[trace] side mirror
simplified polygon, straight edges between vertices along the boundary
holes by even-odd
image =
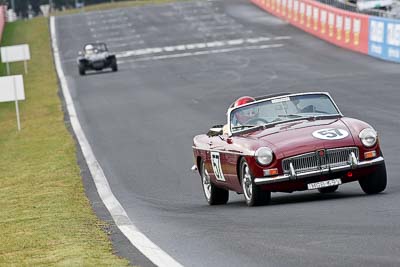
[[[216,126],[212,126],[209,130],[207,134],[207,136],[211,137],[214,136],[218,136],[223,134],[223,126],[225,125],[214,125]]]
[[[79,56],[82,56],[83,54],[82,50],[81,52],[80,50],[78,53]]]

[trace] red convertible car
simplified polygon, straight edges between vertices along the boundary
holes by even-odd
[[[247,205],[252,206],[267,204],[271,199],[271,192],[288,192],[317,189],[322,193],[330,193],[336,191],[340,184],[358,181],[363,191],[368,194],[375,194],[381,192],[386,188],[387,180],[384,158],[380,147],[377,133],[369,124],[356,119],[344,117],[329,94],[322,92],[271,95],[257,98],[242,97],[230,106],[227,113],[227,124],[212,127],[207,134],[197,135],[193,140],[194,165],[191,170],[199,172],[205,197],[210,205],[223,204],[227,203],[230,190],[244,195]]]

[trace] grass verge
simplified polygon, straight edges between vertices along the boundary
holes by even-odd
[[[102,230],[106,225],[96,217],[84,192],[79,169],[77,164],[75,143],[64,123],[61,103],[57,94],[58,86],[51,52],[48,22],[44,17],[31,20],[8,23],[5,29],[2,45],[26,43],[30,45],[32,59],[29,63],[29,73],[24,78],[26,100],[20,103],[22,131],[17,133],[15,109],[14,103],[0,103],[0,266],[34,266],[39,265],[92,266],[126,266],[129,262],[114,255],[107,234]],[[23,63],[15,63],[11,65],[13,74],[23,74]],[[5,75],[4,66],[0,66],[0,74]]]
[[[62,11],[57,11],[52,14],[56,16],[59,15],[75,14],[76,13],[92,11],[98,11],[111,9],[118,8],[141,6],[151,4],[161,4],[174,2],[178,2],[191,1],[189,0],[133,0],[125,1],[127,0],[123,0],[121,1],[113,2],[91,5],[85,6],[84,8],[80,9],[70,9]]]

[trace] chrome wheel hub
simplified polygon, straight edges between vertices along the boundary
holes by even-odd
[[[209,200],[211,196],[211,186],[210,177],[203,163],[202,170],[202,176],[203,190],[206,198]]]
[[[246,162],[243,166],[242,173],[242,185],[244,193],[245,196],[247,200],[250,200],[252,196],[252,184],[250,171],[248,166]]]

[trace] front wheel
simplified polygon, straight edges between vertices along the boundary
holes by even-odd
[[[359,183],[363,191],[367,194],[376,194],[381,192],[385,190],[387,183],[387,175],[386,170],[385,163],[380,164],[376,166],[376,167],[375,171],[368,176],[364,177],[359,180]]]
[[[267,191],[263,191],[260,187],[255,184],[248,164],[246,160],[242,157],[240,164],[240,177],[243,190],[247,206],[257,206],[264,205],[269,203],[271,199],[271,192]]]
[[[228,202],[229,196],[229,191],[215,186],[211,181],[207,169],[205,168],[205,164],[203,160],[201,160],[200,165],[200,172],[203,188],[203,192],[206,199],[209,205],[216,205],[225,204]]]
[[[81,65],[83,64],[79,64],[79,74],[81,75],[85,75],[86,73],[85,67],[83,66]]]

